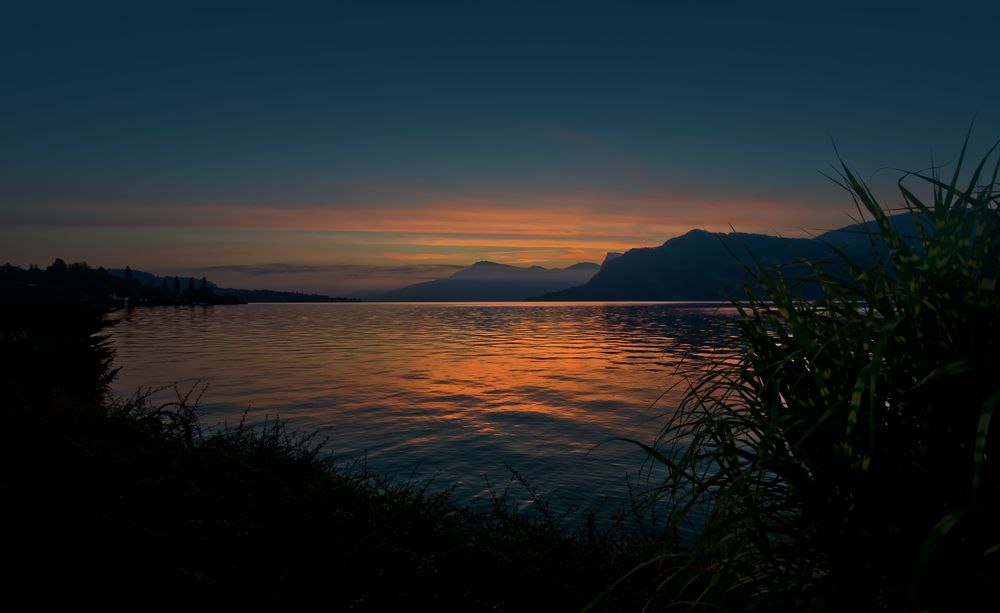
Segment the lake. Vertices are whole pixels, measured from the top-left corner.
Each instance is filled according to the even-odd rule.
[[[558,510],[608,508],[627,500],[629,475],[634,484],[645,457],[640,449],[615,438],[632,438],[651,444],[682,390],[662,394],[679,380],[678,365],[709,364],[714,346],[736,329],[734,308],[674,303],[533,303],[341,303],[141,308],[119,313],[111,337],[120,369],[114,391],[127,396],[140,387],[189,389],[199,381],[209,385],[200,405],[206,424],[238,423],[245,411],[251,423],[278,416],[294,431],[315,432],[338,463],[366,454],[369,469],[421,484],[433,478],[432,488],[454,486],[456,499],[475,504],[488,504],[489,483],[501,491],[515,469]],[[161,389],[154,397],[164,401],[175,397],[172,389]]]

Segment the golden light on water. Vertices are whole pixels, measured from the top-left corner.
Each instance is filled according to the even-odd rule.
[[[635,447],[607,442],[622,437],[652,441],[676,395],[668,395],[651,411],[648,406],[679,379],[678,363],[705,360],[733,313],[731,309],[663,304],[570,303],[422,304],[279,304],[187,309],[164,308],[132,311],[114,327],[113,338],[122,369],[116,386],[121,394],[143,385],[209,383],[203,406],[208,422],[237,423],[248,406],[251,421],[278,415],[299,430],[318,429],[338,458],[366,454],[371,465],[395,474],[439,472],[441,479],[475,489],[485,474],[503,480],[506,465],[525,470],[547,487],[563,490],[568,500],[587,501],[596,482],[602,495],[625,496],[623,474],[642,463]],[[171,392],[163,389],[158,396],[166,400]]]

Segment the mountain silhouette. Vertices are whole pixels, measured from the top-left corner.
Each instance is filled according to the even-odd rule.
[[[875,252],[866,234],[874,222],[844,227],[809,239],[742,233],[719,233],[695,230],[669,240],[657,247],[632,249],[616,258],[606,259],[600,271],[585,284],[531,298],[539,300],[714,301],[745,296],[745,283],[748,278],[747,267],[753,267],[755,261],[769,270],[780,270],[803,297],[814,297],[820,289],[815,283],[803,282],[796,286],[795,279],[807,277],[803,260],[828,262],[827,266],[834,272],[840,265],[832,247],[840,249],[859,262],[872,258]],[[916,225],[910,214],[892,216],[893,225],[904,235],[916,235]]]
[[[529,296],[557,291],[585,283],[601,268],[596,263],[578,263],[563,269],[547,269],[539,266],[519,267],[487,261],[481,261],[456,272],[449,277],[415,284],[391,291],[371,296],[371,300],[394,301],[520,301]]]

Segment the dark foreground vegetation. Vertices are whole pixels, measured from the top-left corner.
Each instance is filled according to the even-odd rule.
[[[101,336],[106,306],[51,285],[18,286],[18,299],[0,303],[0,383],[4,432],[0,469],[6,597],[139,606],[209,604],[291,607],[319,606],[333,610],[660,610],[664,608],[734,610],[966,610],[991,602],[1000,586],[1000,474],[997,428],[991,426],[1000,398],[1000,295],[1000,198],[995,190],[1000,162],[988,168],[984,159],[963,185],[931,175],[906,175],[899,185],[914,233],[903,234],[863,183],[844,165],[839,178],[870,222],[859,230],[877,264],[859,265],[841,250],[838,266],[810,261],[808,279],[787,277],[774,269],[749,269],[748,300],[741,302],[741,335],[710,372],[692,377],[690,390],[655,445],[645,447],[666,478],[636,498],[638,507],[669,509],[666,527],[651,538],[564,524],[544,510],[526,515],[497,493],[493,513],[476,512],[412,484],[397,484],[366,471],[362,462],[339,470],[323,462],[311,440],[292,437],[278,424],[202,429],[192,397],[155,407],[142,394],[127,400],[111,399],[112,357]],[[819,299],[804,301],[794,289],[804,281],[821,286]],[[917,197],[911,181],[928,186],[929,201]],[[692,539],[673,538],[694,524],[700,528]]]
[[[638,561],[624,540],[586,525],[572,531],[545,510],[520,513],[501,491],[496,493],[493,512],[476,512],[452,502],[446,493],[430,493],[418,484],[398,484],[367,471],[362,463],[336,470],[323,460],[310,440],[290,436],[279,423],[204,430],[198,420],[195,397],[181,395],[175,403],[154,407],[143,394],[126,400],[110,398],[107,390],[114,375],[111,353],[102,338],[104,305],[90,303],[70,288],[20,287],[20,300],[0,303],[0,389],[4,389],[1,418],[6,436],[0,450],[0,525],[4,526],[2,584],[8,601],[139,606],[210,604],[297,608],[316,605],[326,610],[578,610]],[[615,608],[637,608],[625,591],[606,605]]]
[[[905,174],[899,181],[902,211],[912,216],[911,233],[904,233],[862,181],[844,164],[835,178],[852,196],[865,224],[857,238],[870,244],[876,264],[864,264],[837,249],[838,267],[812,261],[808,282],[821,284],[821,297],[808,301],[795,297],[802,280],[759,266],[750,270],[749,299],[739,304],[741,337],[708,375],[699,374],[650,455],[668,476],[652,494],[673,509],[670,527],[697,519],[704,526],[690,550],[667,549],[647,562],[659,572],[658,589],[689,605],[732,610],[981,610],[994,604],[1000,581],[1000,443],[995,418],[1000,398],[1000,296],[997,285],[1000,268],[1000,162],[987,155],[973,170],[962,169],[962,155],[952,173]]]

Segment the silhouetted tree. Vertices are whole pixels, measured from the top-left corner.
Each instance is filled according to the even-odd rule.
[[[45,271],[56,274],[64,274],[67,270],[67,266],[64,260],[57,258]]]
[[[173,287],[174,293],[175,298],[180,295],[180,284],[179,277],[175,276],[174,279]]]

